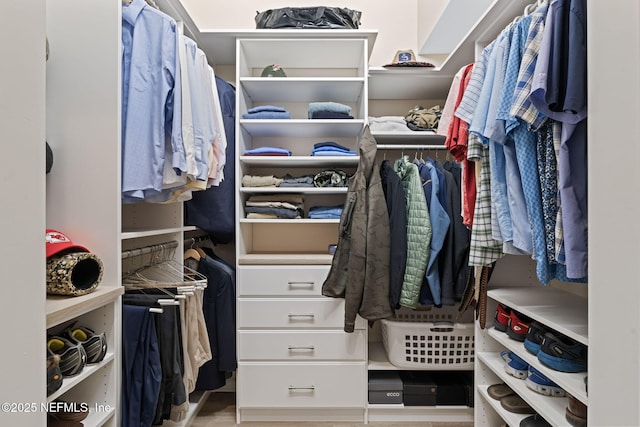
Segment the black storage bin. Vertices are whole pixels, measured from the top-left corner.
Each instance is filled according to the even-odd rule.
[[[369,371],[368,390],[368,400],[370,404],[399,404],[403,403],[403,384],[398,371],[392,371]]]
[[[437,397],[438,387],[432,372],[422,371],[402,371],[400,375],[403,383],[403,401],[405,406],[435,406],[437,403]]]
[[[437,388],[436,404],[444,406],[466,406],[473,407],[473,372],[459,371],[441,371],[433,373]]]

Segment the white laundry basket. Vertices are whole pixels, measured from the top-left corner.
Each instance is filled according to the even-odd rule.
[[[435,309],[428,311],[405,310],[401,309],[393,319],[385,319],[381,320],[382,341],[390,363],[397,367],[424,370],[471,370],[474,366],[474,323],[454,323],[455,316]]]

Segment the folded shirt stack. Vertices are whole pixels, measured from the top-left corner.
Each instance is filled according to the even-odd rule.
[[[252,219],[298,219],[303,217],[303,210],[304,200],[302,195],[292,194],[267,194],[263,195],[251,195],[245,203],[245,209],[246,217]]]
[[[354,117],[350,115],[351,111],[351,107],[350,106],[334,102],[313,102],[308,104],[308,119],[353,119]]]
[[[283,179],[272,176],[264,176],[244,175],[242,179],[242,186],[247,187],[278,187],[283,183]]]
[[[325,141],[325,142],[314,143],[314,148],[311,153],[311,156],[354,156],[358,154],[354,151],[350,150],[346,147],[340,145],[332,141]]]
[[[242,119],[291,119],[291,114],[287,110],[282,107],[270,105],[263,105],[265,106],[260,106],[249,109],[247,112],[242,114]]]
[[[289,174],[287,174],[282,177],[282,183],[278,186],[283,187],[314,187],[313,175],[306,175],[295,177]]]
[[[292,156],[292,151],[283,148],[277,147],[262,146],[264,147],[260,147],[250,150],[246,150],[242,155],[249,156]]]
[[[389,116],[371,117],[370,115],[369,119],[369,127],[372,132],[392,131],[401,132],[407,132],[407,123],[403,117],[399,116]]]
[[[309,211],[309,218],[314,219],[340,219],[343,209],[343,205],[338,205],[336,206],[318,206],[312,207]]]

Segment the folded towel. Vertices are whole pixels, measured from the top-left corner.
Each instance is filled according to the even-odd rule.
[[[242,155],[254,155],[267,154],[267,155],[274,154],[272,155],[279,154],[284,155],[291,156],[292,152],[289,150],[279,147],[274,147],[264,146],[249,150],[246,150]]]
[[[288,112],[260,111],[262,112],[250,113],[246,113],[242,114],[242,119],[291,119],[291,114]]]
[[[259,106],[251,108],[247,110],[247,113],[253,113],[270,111],[273,112],[284,112],[288,111],[284,108],[279,106],[267,105],[262,105],[264,106]]]
[[[339,112],[323,111],[316,111],[314,112],[313,112],[310,118],[313,119],[354,119],[354,117],[348,114]]]
[[[351,110],[350,106],[334,102],[313,102],[308,104],[308,118],[312,118],[313,113],[319,111],[337,112],[338,113],[350,114]]]

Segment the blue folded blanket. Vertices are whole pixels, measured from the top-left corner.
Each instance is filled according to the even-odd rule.
[[[338,113],[342,113],[348,115],[350,114],[351,110],[350,106],[334,102],[313,102],[308,104],[308,117],[310,120],[313,116],[313,113],[321,111]]]

